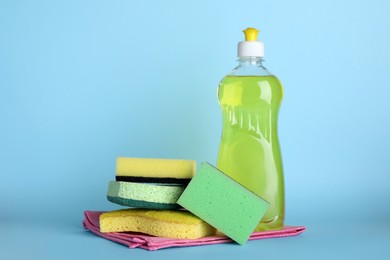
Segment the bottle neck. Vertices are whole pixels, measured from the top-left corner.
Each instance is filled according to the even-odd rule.
[[[266,76],[271,75],[269,71],[263,66],[262,62],[264,61],[262,57],[239,57],[238,59],[239,65],[231,71],[228,75],[233,76]]]
[[[262,67],[262,62],[264,61],[262,57],[240,57],[238,58],[239,66],[253,66]]]

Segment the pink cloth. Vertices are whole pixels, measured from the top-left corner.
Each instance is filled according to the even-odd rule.
[[[134,232],[114,233],[100,233],[99,218],[101,211],[85,211],[84,216],[83,225],[85,229],[89,230],[93,233],[109,240],[129,246],[131,248],[135,248],[139,247],[145,249],[153,251],[154,250],[171,247],[192,246],[215,244],[232,242],[232,240],[225,236],[211,236],[198,239],[176,239],[160,237],[156,237]],[[285,226],[283,229],[270,231],[254,232],[248,240],[255,240],[260,239],[293,236],[297,235],[305,231],[305,226]]]

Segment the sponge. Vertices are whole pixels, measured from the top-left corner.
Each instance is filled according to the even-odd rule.
[[[178,204],[190,211],[241,245],[245,244],[268,208],[269,203],[247,189],[205,161],[178,200]]]
[[[116,180],[119,181],[142,182],[165,183],[177,183],[188,184],[188,183],[194,175],[196,170],[196,161],[192,160],[163,159],[139,158],[130,158],[118,157],[116,164]]]
[[[140,183],[124,182],[110,181],[109,183],[107,195],[108,200],[117,204],[125,206],[142,208],[155,209],[169,209],[182,208],[176,203],[183,191],[184,191],[185,187],[177,185],[171,185],[167,184],[163,185],[157,184]]]
[[[195,239],[215,234],[217,230],[188,211],[178,210],[154,210],[132,209],[126,209],[103,213],[100,216],[100,230],[102,233],[111,232],[124,232],[129,231],[140,232],[156,236],[183,239]]]

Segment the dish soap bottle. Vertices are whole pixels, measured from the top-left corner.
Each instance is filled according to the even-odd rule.
[[[264,48],[262,42],[257,41],[258,30],[251,27],[243,31],[245,35],[245,41],[238,43],[238,66],[229,74],[221,80],[218,90],[218,98],[222,113],[222,133],[217,162],[217,167],[239,183],[258,195],[270,203],[268,210],[256,228],[257,231],[283,228],[284,218],[284,182],[282,161],[277,132],[278,114],[283,96],[283,88],[277,77],[273,75],[263,66]]]

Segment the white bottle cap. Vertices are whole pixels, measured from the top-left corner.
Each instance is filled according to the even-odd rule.
[[[261,42],[257,41],[257,37],[259,30],[258,30],[254,28],[247,28],[247,29],[243,31],[245,35],[245,41],[239,42],[238,46],[237,55],[239,57],[264,57],[264,46],[263,42]]]

